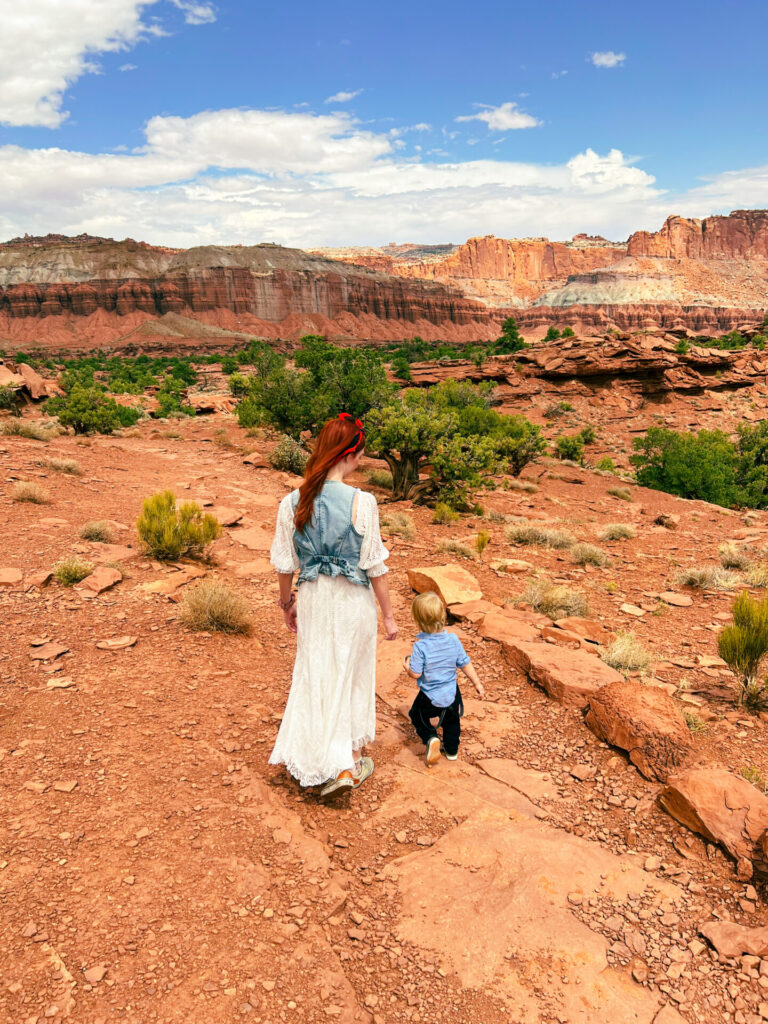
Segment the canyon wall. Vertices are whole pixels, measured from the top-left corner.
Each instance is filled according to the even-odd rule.
[[[727,216],[714,216],[701,220],[670,216],[659,231],[654,233],[639,231],[630,236],[627,247],[628,256],[702,260],[721,259],[768,259],[768,210],[738,210]]]

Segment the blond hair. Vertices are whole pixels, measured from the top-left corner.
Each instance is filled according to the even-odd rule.
[[[413,601],[411,610],[413,617],[422,632],[435,633],[439,632],[444,628],[446,619],[446,609],[443,601],[436,592],[428,591],[418,595]]]

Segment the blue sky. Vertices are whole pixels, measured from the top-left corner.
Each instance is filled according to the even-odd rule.
[[[768,207],[766,7],[760,2],[577,3],[554,0],[539,6],[495,2],[367,5],[358,3],[261,5],[203,0],[69,0],[29,0],[19,12],[7,14],[0,44],[0,238],[23,232],[83,231],[176,244],[276,241],[297,245],[462,241],[472,234],[569,236],[579,230],[620,239],[636,228],[658,228],[669,212],[699,217],[740,207]]]

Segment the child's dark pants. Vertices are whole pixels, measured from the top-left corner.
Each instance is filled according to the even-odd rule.
[[[446,753],[452,755],[458,752],[460,737],[460,722],[463,711],[463,705],[460,690],[457,684],[455,700],[448,708],[435,707],[420,688],[410,711],[409,717],[421,741],[426,745],[431,738],[437,736],[437,729],[442,724],[443,732],[443,745]],[[431,723],[430,718],[440,718],[436,726]]]

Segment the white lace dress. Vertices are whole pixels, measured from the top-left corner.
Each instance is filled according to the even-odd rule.
[[[316,580],[301,582],[297,597],[297,649],[290,691],[277,739],[269,760],[270,764],[283,764],[302,786],[320,785],[354,765],[352,752],[373,741],[375,734],[375,676],[377,629],[377,607],[372,588],[350,582],[346,577],[319,574]],[[363,537],[359,565],[372,578],[388,572],[384,563],[390,554],[381,539],[377,504],[374,495],[358,491],[354,526]],[[293,543],[294,526],[292,501],[289,493],[280,504],[270,561],[279,573],[296,573],[300,567]]]

